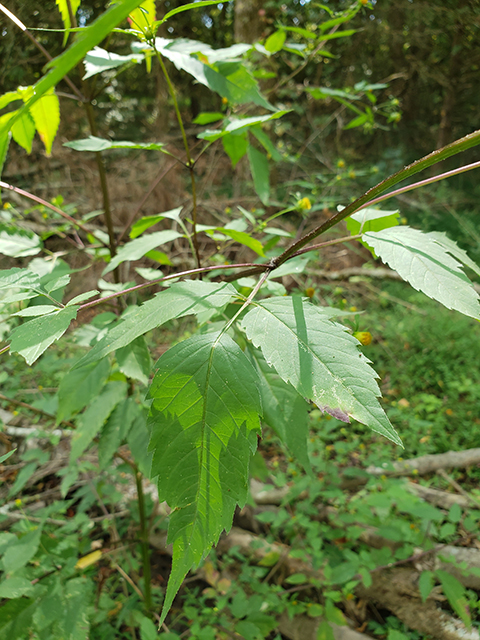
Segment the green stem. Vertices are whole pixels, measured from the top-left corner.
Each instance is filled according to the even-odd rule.
[[[480,144],[480,129],[446,146],[427,155],[387,178],[369,190],[345,208],[314,229],[305,236],[293,244],[279,256],[273,259],[269,265],[273,268],[277,268],[315,238],[322,234],[335,225],[363,207],[375,197],[398,183],[417,173],[454,155],[472,147]]]
[[[262,275],[244,303],[241,307],[227,323],[221,332],[218,339],[230,328],[245,308],[249,306],[257,294],[260,289],[271,273],[271,269],[267,269]]]
[[[145,511],[145,501],[143,489],[143,480],[142,475],[136,468],[135,475],[140,524],[140,536],[142,552],[143,575],[144,583],[144,593],[145,609],[149,615],[152,610],[151,583],[150,551],[148,537],[148,529]]]
[[[201,269],[201,261],[196,227],[197,223],[197,203],[196,186],[194,166],[192,159],[184,126],[183,121],[176,96],[174,88],[160,53],[153,42],[154,50],[159,63],[167,83],[169,93],[172,99],[176,116],[180,129],[186,154],[187,166],[189,168],[192,188],[192,229],[193,241],[197,266]]]

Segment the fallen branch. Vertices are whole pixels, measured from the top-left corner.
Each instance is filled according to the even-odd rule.
[[[463,468],[474,465],[480,464],[480,448],[457,451],[450,451],[442,454],[428,455],[393,463],[385,463],[379,467],[375,467],[371,466],[366,469],[367,473],[377,476],[383,475],[394,477],[413,475],[426,475],[437,471],[441,469],[454,468]]]

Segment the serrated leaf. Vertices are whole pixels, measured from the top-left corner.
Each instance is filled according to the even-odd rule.
[[[434,575],[432,571],[422,571],[419,577],[418,584],[422,602],[426,601],[434,586]]]
[[[25,595],[31,594],[34,589],[34,587],[29,580],[21,577],[14,576],[0,583],[0,598],[19,598]]]
[[[56,134],[60,123],[60,113],[59,98],[55,95],[53,87],[47,91],[33,104],[29,107],[29,112],[33,119],[34,124],[45,147],[46,155],[50,156],[53,143]]]
[[[250,145],[249,144],[248,153],[250,168],[256,193],[264,205],[268,204],[270,192],[269,177],[269,167],[267,158],[263,153]]]
[[[441,584],[443,592],[452,608],[468,628],[471,628],[471,617],[469,611],[465,588],[453,575],[443,570],[437,570],[435,573]]]
[[[105,469],[108,465],[124,439],[126,438],[133,423],[142,411],[140,405],[136,404],[131,396],[125,399],[117,405],[109,417],[101,433],[98,446],[98,450],[99,464],[101,469]]]
[[[0,290],[10,289],[12,288],[29,289],[40,286],[40,277],[29,269],[13,268],[6,270],[0,270]]]
[[[462,270],[461,265],[439,241],[435,234],[427,233],[405,226],[381,230],[380,232],[368,232],[361,237],[375,252],[380,258],[416,289],[441,303],[449,309],[453,309],[480,320],[480,307],[478,303],[479,297],[469,280]]]
[[[152,475],[158,475],[159,500],[166,500],[173,510],[170,519],[168,540],[173,543],[173,566],[167,589],[162,616],[163,620],[186,574],[192,566],[197,565],[209,549],[216,543],[221,532],[231,527],[235,505],[244,505],[248,490],[248,460],[256,448],[261,406],[255,371],[237,344],[226,334],[195,335],[173,347],[162,356],[157,364],[158,369],[149,391],[149,397],[153,399],[149,416],[151,435],[150,447],[153,452]]]
[[[261,351],[248,344],[246,354],[256,369],[259,381],[259,389],[262,401],[263,413],[263,419],[276,433],[291,453],[307,471],[311,473],[311,468],[307,448],[308,426],[308,404],[297,392],[292,385],[284,381],[274,369],[268,365]]]
[[[126,141],[113,141],[93,136],[89,136],[88,138],[67,142],[62,145],[77,151],[97,152],[115,149],[132,149],[151,150],[162,151],[168,154],[169,152],[163,148],[166,146],[162,143],[153,142],[145,143]]]
[[[213,64],[215,51],[203,43],[186,39],[170,40],[163,38],[156,38],[155,45],[156,49],[173,63],[177,69],[185,71],[194,77],[196,81],[212,90],[233,104],[245,104],[251,102],[270,111],[276,110],[259,92],[257,82],[241,63],[230,60],[218,60]],[[202,62],[198,57],[199,53],[206,57],[209,64]],[[235,57],[239,54],[233,49]]]
[[[108,382],[102,392],[96,396],[92,403],[80,417],[78,421],[77,428],[73,434],[71,440],[70,463],[74,462],[86,449],[96,436],[114,408],[124,397],[126,393],[127,387],[126,383],[121,381]]]
[[[445,233],[441,232],[430,232],[430,235],[435,241],[438,244],[454,257],[460,261],[463,265],[468,267],[474,271],[478,275],[480,275],[480,267],[470,259],[467,253],[457,245],[457,243],[447,237]]]
[[[361,233],[365,233],[369,231],[377,232],[390,227],[398,226],[399,211],[386,211],[373,208],[365,208],[351,215],[347,220],[347,228],[353,236]]]
[[[116,351],[116,358],[120,371],[128,377],[139,381],[146,385],[150,374],[151,366],[150,354],[147,345],[143,336],[140,336],[133,341],[128,345]]]
[[[261,349],[267,363],[274,367],[283,380],[291,384],[302,396],[311,400],[322,410],[347,423],[352,417],[401,446],[400,440],[377,399],[380,393],[376,380],[378,376],[369,365],[370,361],[358,350],[358,341],[346,331],[345,327],[330,320],[329,313],[298,297],[285,298],[275,298],[258,303],[243,319],[241,323],[249,339]]]
[[[57,423],[66,420],[89,404],[92,399],[97,396],[103,387],[108,377],[110,370],[110,364],[107,359],[100,359],[97,361],[71,369],[67,374],[62,377],[59,387],[58,394],[58,408]]]
[[[231,285],[226,283],[209,283],[201,281],[187,281],[175,283],[167,289],[162,291],[129,314],[127,318],[108,332],[74,368],[97,361],[113,351],[127,345],[140,336],[172,319],[205,312],[213,314],[216,310],[220,310],[232,300],[238,296],[236,289]]]
[[[100,47],[96,46],[93,50],[88,52],[84,58],[85,74],[82,79],[85,80],[93,76],[108,70],[121,67],[133,62],[138,64],[143,60],[144,56],[141,52],[133,54],[121,55],[107,51]],[[80,148],[76,150],[94,150],[92,149],[84,149]],[[71,146],[70,142],[64,146]],[[93,136],[89,137],[97,140]],[[74,141],[78,143],[83,141]],[[102,149],[96,149],[98,152]],[[71,148],[77,149],[72,146]]]
[[[57,312],[44,316],[35,318],[17,327],[12,331],[11,338],[10,351],[19,353],[26,361],[30,366],[55,341],[59,339],[69,327],[70,323],[76,316],[78,307],[69,307],[61,309]]]
[[[172,241],[183,235],[173,230],[164,230],[140,237],[127,243],[119,249],[116,255],[102,272],[102,276],[114,270],[121,262],[137,260],[141,258],[149,252],[157,247]]]
[[[73,640],[88,640],[90,627],[89,607],[90,609],[93,587],[93,582],[79,578],[74,578],[66,583],[63,591],[64,607],[64,613],[60,623],[63,633],[61,637]]]
[[[0,254],[6,255],[15,258],[32,256],[38,254],[42,248],[42,243],[40,237],[30,231],[24,230],[1,224],[0,225]]]

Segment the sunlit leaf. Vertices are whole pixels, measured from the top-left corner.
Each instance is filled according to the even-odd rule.
[[[264,205],[267,205],[270,197],[269,170],[268,160],[265,155],[254,147],[249,144],[248,152],[248,156],[253,180],[256,193]]]
[[[83,80],[87,79],[97,74],[108,70],[122,67],[128,64],[139,63],[143,60],[144,54],[140,53],[121,55],[111,52],[109,52],[102,48],[97,46],[93,50],[88,52],[84,58],[85,74]]]
[[[52,343],[60,338],[68,328],[72,319],[76,317],[78,307],[68,307],[48,315],[35,318],[17,327],[12,331],[10,349],[11,352],[16,352],[23,356],[30,366]]]
[[[114,149],[130,149],[153,150],[159,150],[168,154],[168,153],[164,148],[164,143],[146,143],[126,141],[111,141],[93,136],[89,136],[88,138],[64,143],[63,146],[71,148],[77,151],[82,151],[97,152]]]
[[[348,423],[352,417],[400,445],[402,443],[377,400],[380,393],[376,380],[378,376],[369,365],[369,361],[358,349],[358,343],[343,326],[331,321],[332,312],[318,307],[298,297],[285,298],[275,298],[258,303],[242,320],[243,327],[252,343],[261,349],[267,363],[275,369],[285,382],[289,382],[302,396],[312,401],[323,411]]]
[[[42,248],[41,238],[31,231],[25,230],[8,225],[0,224],[0,254],[18,258],[30,256],[38,254]]]
[[[102,273],[102,276],[114,270],[121,263],[127,261],[138,260],[157,247],[172,241],[183,235],[173,230],[165,230],[142,236],[131,241],[126,244],[119,249],[116,255],[107,266]]]
[[[33,104],[29,107],[29,112],[33,119],[35,126],[44,145],[47,156],[51,156],[51,151],[54,139],[58,129],[60,121],[60,115],[59,98],[55,95],[53,87],[47,91]]]
[[[454,309],[468,316],[480,319],[479,297],[456,258],[461,255],[457,251],[452,258],[454,251],[450,244],[446,244],[444,238],[432,233],[427,233],[405,226],[381,230],[380,232],[366,232],[362,238],[375,252],[378,256],[416,289],[441,303],[449,309]]]
[[[55,0],[58,8],[61,14],[62,20],[66,30],[73,26],[71,22],[70,15],[69,6],[74,17],[81,3],[81,0]],[[68,30],[64,35],[63,45],[64,47],[68,37]]]

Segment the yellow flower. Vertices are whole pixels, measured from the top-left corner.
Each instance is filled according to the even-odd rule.
[[[312,206],[310,201],[309,198],[305,197],[297,201],[297,205],[296,206],[297,210],[310,210]]]
[[[366,331],[362,331],[360,332],[356,332],[353,334],[354,336],[362,345],[367,346],[371,344],[372,340],[372,336],[370,332]]]
[[[15,500],[15,504],[18,508],[19,507],[22,505],[22,500],[18,498]]]
[[[340,169],[345,167],[345,161],[341,159],[337,161],[337,168],[341,168]]]

